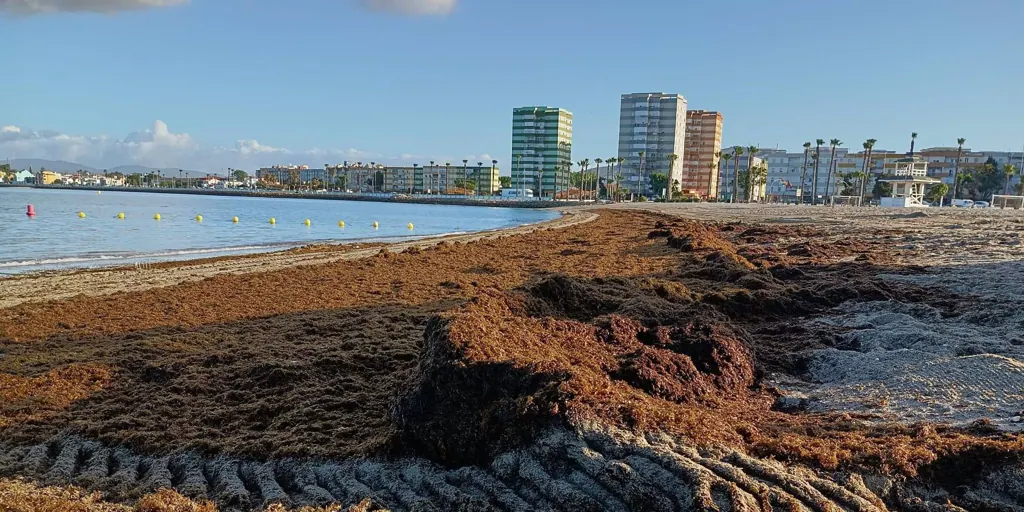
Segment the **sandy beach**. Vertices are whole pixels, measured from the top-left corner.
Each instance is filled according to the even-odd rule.
[[[308,247],[284,252],[126,268],[59,272],[0,279],[0,510],[24,503],[69,510],[300,510],[523,510],[1021,510],[1024,506],[1024,281],[1023,212],[1008,210],[837,208],[784,206],[640,203],[571,209],[557,221],[507,230],[382,245]]]

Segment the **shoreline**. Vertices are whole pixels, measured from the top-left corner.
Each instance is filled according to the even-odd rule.
[[[48,270],[13,274],[0,274],[5,293],[0,299],[0,310],[29,302],[44,302],[72,297],[77,295],[100,296],[119,292],[138,291],[196,281],[220,275],[269,272],[302,266],[324,264],[371,257],[383,251],[398,253],[412,248],[423,249],[443,243],[465,243],[549,229],[560,229],[588,222],[598,218],[596,214],[575,209],[562,211],[560,216],[550,220],[504,228],[447,235],[428,235],[410,240],[391,241],[368,240],[338,243],[309,244],[272,251],[161,261],[137,267],[133,264]]]
[[[0,184],[0,187],[23,188],[38,190],[66,190],[127,192],[242,197],[355,201],[389,203],[510,208],[545,209],[570,207],[582,205],[577,201],[554,201],[538,200],[524,201],[504,199],[472,199],[477,196],[455,197],[451,196],[407,195],[396,193],[381,193],[377,195],[358,193],[334,193],[316,194],[218,189],[176,188],[126,187],[29,185],[20,185]]]

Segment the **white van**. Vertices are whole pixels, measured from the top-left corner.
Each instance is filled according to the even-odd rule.
[[[952,200],[950,206],[954,207],[965,208],[972,208],[974,205],[974,201],[966,199],[956,199]]]

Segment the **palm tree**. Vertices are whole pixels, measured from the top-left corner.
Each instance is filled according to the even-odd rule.
[[[720,165],[719,172],[720,179],[723,181],[725,179],[722,174],[721,163],[725,161],[725,171],[728,172],[728,162],[734,158],[732,154],[728,153],[720,152],[721,156],[719,162]],[[717,199],[720,194],[716,194],[716,201]],[[721,193],[720,189],[718,192]],[[710,188],[709,191],[710,194]]]
[[[750,203],[751,201],[751,191],[752,193],[751,179],[754,175],[753,170],[753,160],[755,156],[759,151],[759,147],[751,145],[747,148],[748,158],[748,172],[747,177],[748,181],[747,185],[747,202]]]
[[[605,189],[605,200],[610,199],[610,196],[608,186],[612,176],[612,171],[614,167],[615,162],[617,161],[617,157],[611,157],[604,160],[608,167],[605,173],[604,187]],[[600,180],[600,173],[598,179],[598,192],[600,192],[601,183]]]
[[[866,182],[868,156],[869,142],[865,141],[862,145],[863,149],[862,158],[862,167],[860,173],[860,180],[859,184],[857,188],[859,194],[861,198],[863,197],[864,185],[865,180]]]
[[[622,184],[623,178],[622,169],[622,165],[626,159],[620,157],[616,159],[617,166],[615,178],[616,188],[616,196],[618,200],[622,200]]]
[[[733,153],[733,157],[735,161],[734,166],[734,172],[732,185],[730,193],[730,203],[735,203],[738,192],[738,184],[740,155],[741,157],[744,153],[744,148],[740,146],[735,146]]]
[[[496,159],[492,159],[492,166],[490,174],[488,177],[488,195],[493,195],[494,190],[493,189],[493,181],[496,167],[498,162]]]
[[[1004,195],[1008,194],[1009,188],[1009,183],[1011,178],[1018,170],[1015,165],[1008,163],[1004,164],[1002,169],[1005,176],[1004,189]]]
[[[800,199],[800,203],[803,204],[805,193],[805,180],[808,160],[808,156],[811,145],[810,141],[803,144],[804,152],[804,158],[801,175],[800,185],[801,194]]]
[[[643,175],[643,171],[645,160],[644,158],[646,153],[645,151],[639,151],[638,153],[639,159],[638,194],[642,186],[645,192],[646,191],[646,187],[644,183]]]
[[[866,166],[860,192],[861,202],[866,192],[866,183],[871,175],[873,148],[877,141],[878,140],[872,138],[867,140],[865,143],[867,153],[865,158]]]
[[[673,153],[666,156],[669,162],[668,177],[671,182],[674,169],[675,162],[678,160],[679,156]],[[669,195],[669,199],[671,199],[671,186],[670,188]]]
[[[958,149],[957,158],[955,164],[954,176],[952,194],[952,200],[956,200],[957,190],[957,181],[959,177],[959,169],[962,156],[963,148],[964,143],[966,142],[966,138],[958,138],[957,141],[958,145]]]
[[[812,181],[812,205],[817,205],[817,191],[819,171],[821,146],[826,142],[821,138],[815,140],[815,154],[813,164],[814,162],[814,171]]]
[[[586,169],[588,168],[590,161],[589,159],[584,159],[579,162],[580,170],[579,193],[579,198],[581,202],[583,200],[584,182]]]
[[[911,159],[914,155],[914,151],[916,140],[918,133],[916,132],[912,132],[912,140],[910,148],[910,155]]]
[[[710,200],[712,178],[715,170],[720,164],[719,162],[711,161],[704,164],[708,170],[709,174],[709,187],[706,196]]]
[[[830,194],[830,189],[833,177],[833,167],[838,173],[838,167],[835,158],[836,149],[843,144],[839,139],[830,139],[831,153],[828,172],[827,175],[825,195],[827,198]]]
[[[594,160],[596,167],[596,175],[594,179],[594,198],[595,202],[599,197],[600,187],[600,178],[601,164],[605,161],[599,157]]]
[[[462,173],[463,189],[463,195],[466,195],[467,190],[466,192],[467,171],[468,159],[463,159],[463,169]]]

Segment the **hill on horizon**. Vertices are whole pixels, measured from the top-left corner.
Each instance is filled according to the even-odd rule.
[[[37,171],[44,168],[59,173],[73,173],[81,170],[96,174],[102,174],[105,170],[110,173],[119,172],[125,175],[129,175],[134,173],[145,174],[156,172],[165,177],[177,177],[180,171],[189,173],[191,177],[205,177],[207,173],[188,169],[170,168],[155,168],[138,165],[123,165],[102,169],[77,163],[60,160],[36,159],[10,159],[11,168],[17,170],[30,169]]]

